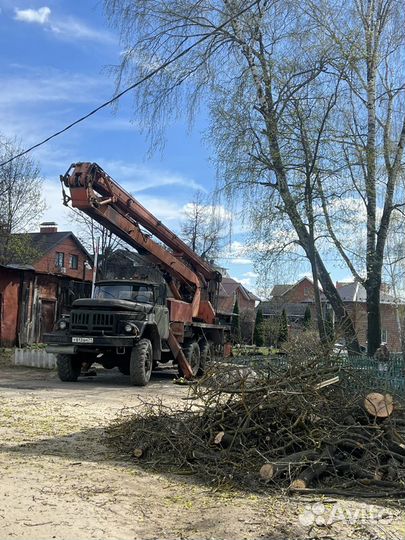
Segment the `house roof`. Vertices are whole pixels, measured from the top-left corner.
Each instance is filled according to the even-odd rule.
[[[355,282],[350,282],[352,283],[347,283],[339,287],[337,290],[341,298],[345,302],[353,302],[366,303],[366,291],[362,284]],[[395,298],[391,295],[385,292],[381,291],[380,294],[380,303],[395,303]]]
[[[229,277],[223,277],[223,278],[220,284],[219,291],[219,297],[227,297],[232,296],[237,289],[240,289],[241,293],[245,296],[246,299],[250,300],[259,301],[260,299],[253,293],[247,289],[239,282]]]
[[[259,304],[260,307],[264,316],[269,316],[273,315],[276,316],[280,315],[283,309],[286,311],[287,316],[292,317],[303,317],[307,308],[308,304],[304,303],[287,303],[281,306],[280,305],[276,305],[271,301],[264,301]]]
[[[271,294],[272,297],[277,297],[282,296],[290,289],[295,285],[289,284],[277,284],[279,285],[274,285],[272,290],[270,294]]]
[[[35,259],[31,262],[34,262],[57,246],[63,241],[68,238],[71,237],[76,244],[84,251],[89,258],[92,258],[83,245],[71,231],[49,232],[44,233],[40,232],[32,233],[14,234],[15,237],[30,237],[31,246],[36,253]]]
[[[270,295],[272,297],[279,297],[284,296],[287,292],[295,287],[304,281],[308,281],[313,287],[313,281],[310,277],[306,276],[300,279],[300,280],[293,284],[280,284],[274,285]],[[322,291],[322,287],[319,283],[319,287],[320,291]]]

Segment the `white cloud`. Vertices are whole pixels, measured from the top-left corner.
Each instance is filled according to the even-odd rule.
[[[221,254],[219,258],[222,260],[226,260],[228,263],[244,265],[248,264],[252,264],[252,260],[249,256],[252,250],[246,245],[239,241],[234,241],[229,244]]]
[[[36,9],[21,9],[15,8],[15,20],[26,23],[32,23],[41,25],[46,30],[50,32],[56,37],[71,41],[91,41],[99,43],[111,44],[116,42],[115,37],[107,31],[91,27],[82,21],[72,17],[68,17],[62,18],[51,15],[51,9],[46,6]]]
[[[198,205],[200,210],[204,210],[204,212],[207,217],[211,216],[216,218],[222,221],[226,221],[228,222],[232,220],[232,213],[228,210],[222,205]],[[184,205],[183,209],[185,213],[193,213],[195,208],[195,203],[189,202]],[[201,190],[201,187],[197,188]]]
[[[41,218],[41,221],[53,221],[57,223],[60,231],[72,230],[76,232],[74,226],[69,219],[72,214],[72,211],[63,205],[62,191],[60,183],[50,179],[45,179],[42,192],[46,202],[47,208],[44,214]]]
[[[21,9],[15,8],[15,19],[22,22],[39,24],[42,25],[48,23],[51,13],[50,7],[45,6],[36,10],[34,9]]]
[[[108,44],[113,44],[116,40],[111,34],[105,31],[88,26],[83,22],[71,17],[66,20],[57,20],[51,24],[49,26],[50,31],[55,35],[60,38],[73,41],[77,40],[81,40],[97,42]]]
[[[196,180],[178,173],[159,168],[138,163],[132,163],[128,162],[103,160],[102,165],[106,172],[110,171],[112,176],[119,184],[124,185],[127,190],[133,193],[140,193],[150,189],[166,186],[180,186],[191,190],[204,189]],[[184,214],[184,208],[180,208],[180,213]]]
[[[247,279],[254,279],[258,277],[258,275],[257,273],[252,271],[248,271],[248,272],[243,273],[243,276]]]
[[[100,78],[83,75],[69,73],[55,70],[46,72],[38,70],[20,75],[12,76],[3,78],[0,88],[0,106],[4,104],[8,108],[12,105],[35,103],[63,102],[70,103],[94,103],[95,98],[100,89]]]
[[[149,196],[143,193],[140,197],[136,196],[137,200],[155,216],[164,223],[171,222],[171,227],[175,228],[182,216],[182,209],[177,203],[166,198],[162,197]]]

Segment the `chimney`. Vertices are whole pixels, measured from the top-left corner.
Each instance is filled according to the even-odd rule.
[[[44,234],[49,233],[54,233],[58,232],[58,230],[57,223],[53,222],[44,222],[40,224],[40,233]]]

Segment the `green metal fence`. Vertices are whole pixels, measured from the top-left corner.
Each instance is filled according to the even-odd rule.
[[[329,366],[338,368],[341,379],[352,386],[366,387],[373,391],[388,392],[393,393],[405,398],[405,362],[401,354],[391,353],[389,361],[386,362],[380,361],[372,357],[364,356],[333,355],[321,361],[316,360],[316,365],[320,368]],[[298,361],[295,358],[291,361],[286,354],[285,356],[259,357],[238,357],[233,359],[232,363],[239,365],[279,372],[298,365],[303,367],[314,362],[314,359],[308,358],[304,358]]]

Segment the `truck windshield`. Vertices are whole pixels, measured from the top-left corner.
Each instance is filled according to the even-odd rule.
[[[154,300],[153,287],[148,285],[140,284],[114,283],[109,283],[107,284],[96,284],[95,291],[95,298],[100,299],[106,299],[111,298],[136,302],[143,303],[153,304]]]

